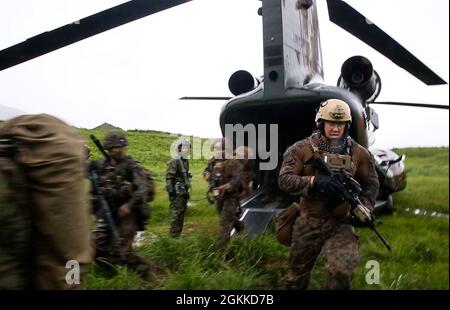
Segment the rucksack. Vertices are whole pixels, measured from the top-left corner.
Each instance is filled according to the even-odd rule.
[[[19,116],[0,125],[1,152],[0,164],[0,288],[64,289],[82,287],[69,284],[65,279],[68,270],[65,265],[70,261],[75,261],[79,264],[80,276],[82,284],[92,258],[92,251],[90,245],[90,220],[88,212],[88,199],[85,181],[85,166],[82,140],[76,129],[47,114]]]
[[[135,160],[137,171],[145,182],[146,192],[144,199],[142,204],[140,204],[139,212],[136,212],[135,214],[137,222],[137,231],[141,231],[145,230],[145,226],[149,219],[151,214],[151,210],[148,203],[154,200],[156,185],[155,187],[155,182],[150,171],[141,164]]]
[[[10,152],[12,145],[5,139],[1,139],[0,142],[0,289],[17,289],[30,288],[29,283],[27,279],[31,272],[27,258],[30,256],[32,243],[31,241],[32,229],[31,221],[29,195],[27,195],[25,176],[20,166],[14,161],[13,156]]]
[[[145,202],[150,202],[154,200],[155,192],[156,188],[155,181],[150,171],[137,161],[138,172],[145,181],[146,192],[146,196],[144,199]]]

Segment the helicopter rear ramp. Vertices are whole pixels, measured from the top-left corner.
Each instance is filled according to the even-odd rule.
[[[242,213],[240,220],[244,223],[245,227],[243,233],[246,237],[251,237],[262,234],[267,228],[272,220],[286,205],[280,197],[278,197],[271,201],[267,202],[264,201],[264,190],[261,187],[251,194],[251,195],[240,201],[240,205],[242,209]],[[236,235],[236,230],[232,229],[231,236]]]

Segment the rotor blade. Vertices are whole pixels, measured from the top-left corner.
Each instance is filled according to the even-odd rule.
[[[122,4],[84,18],[80,20],[53,30],[42,33],[18,44],[0,51],[0,71],[43,55],[58,49],[82,40],[111,29],[152,14],[181,4],[192,0],[133,0]]]
[[[407,71],[423,82],[428,85],[435,85],[448,84],[440,77],[391,37],[352,7],[343,1],[339,0],[327,0],[329,16],[330,20],[334,23],[358,38],[379,52],[399,66]]]
[[[368,104],[380,104],[389,105],[406,106],[419,107],[428,108],[445,109],[449,110],[449,106],[447,105],[427,104],[419,103],[415,103],[395,102],[371,102]]]
[[[232,98],[233,97],[182,97],[178,99],[181,100],[228,100]]]

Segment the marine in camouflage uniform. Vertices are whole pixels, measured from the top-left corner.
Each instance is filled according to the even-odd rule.
[[[9,120],[0,126],[0,289],[83,289],[93,252],[90,243],[88,200],[88,195],[85,184],[85,170],[82,140],[74,128],[49,115],[25,115]],[[78,262],[80,268],[79,283],[67,273],[72,269],[65,266],[69,261]]]
[[[313,162],[316,156],[327,157],[332,169],[336,168],[343,169],[357,180],[361,184],[363,191],[358,198],[372,211],[379,189],[379,185],[373,159],[367,150],[350,138],[347,134],[351,120],[350,109],[345,102],[335,99],[331,99],[322,103],[316,115],[316,122],[319,130],[307,138],[292,145],[284,154],[284,159],[279,176],[279,185],[282,190],[292,195],[299,195],[300,214],[294,223],[291,248],[289,258],[289,268],[285,284],[287,289],[306,289],[308,285],[311,271],[319,254],[323,247],[326,258],[326,278],[323,289],[350,289],[353,271],[357,264],[359,256],[357,238],[353,227],[350,223],[351,213],[350,205],[338,198],[342,193],[344,189],[341,184],[331,177],[324,175],[314,167]]]
[[[214,203],[216,208],[217,212],[220,213],[222,209],[222,205],[220,204],[218,199],[216,199],[215,194],[213,189],[218,186],[221,178],[222,177],[219,171],[221,171],[221,166],[224,159],[211,158],[208,162],[208,166],[204,169],[203,174],[204,179],[209,183],[208,188],[207,196],[210,203]]]
[[[214,202],[217,212],[220,214],[222,210],[222,201],[218,199],[218,191],[213,189],[221,185],[222,173],[222,165],[225,160],[226,156],[225,147],[225,138],[223,138],[214,143],[214,155],[208,162],[207,166],[203,172],[203,177],[208,183],[208,188],[207,197],[210,203]],[[231,154],[230,157],[233,156],[232,152],[227,152]]]
[[[189,162],[187,158],[190,151],[190,143],[184,140],[182,140],[177,142],[176,147],[178,153],[175,157],[170,159],[167,164],[166,183],[166,189],[169,195],[170,205],[171,219],[169,232],[172,237],[178,237],[182,232],[185,214],[187,209],[187,203],[189,196],[190,180],[191,176],[189,172]]]
[[[220,225],[219,232],[218,245],[222,247],[226,246],[229,242],[232,229],[235,228],[238,233],[244,229],[244,223],[238,219],[241,212],[239,201],[241,194],[245,191],[245,187],[248,183],[249,175],[246,169],[246,165],[248,161],[248,149],[244,147],[240,147],[236,151],[233,158],[222,161],[220,165],[216,165],[215,169],[218,170],[221,176],[218,188],[217,186],[214,190],[218,192],[217,203],[222,207],[221,209],[219,225]],[[236,158],[236,153],[240,154],[239,159]]]
[[[137,271],[145,280],[152,280],[152,270],[150,262],[145,259],[133,250],[132,244],[137,231],[145,229],[144,225],[149,213],[149,208],[146,198],[146,183],[136,160],[132,157],[126,155],[127,140],[122,132],[111,131],[105,136],[104,147],[112,159],[106,159],[91,161],[89,169],[93,169],[98,176],[98,185],[101,189],[104,197],[111,212],[112,217],[120,237],[120,244],[114,244],[110,227],[108,225],[104,212],[100,207],[98,197],[93,196],[93,209],[97,216],[96,226],[93,233],[96,249],[96,260],[103,267],[119,264],[123,264]]]
[[[255,170],[255,166],[256,164],[254,150],[247,146],[240,146],[235,151],[236,155],[236,159],[240,161],[242,165],[241,177],[242,189],[240,195],[240,199],[242,199],[249,195],[253,190],[253,179],[256,175]]]

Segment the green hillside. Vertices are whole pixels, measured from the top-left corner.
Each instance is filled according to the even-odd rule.
[[[104,130],[102,131],[115,130],[123,130],[119,127],[117,127],[111,124],[105,122],[105,123],[102,124],[96,127],[91,129],[91,130],[95,131],[99,130],[98,131]]]
[[[134,272],[118,266],[118,275],[112,278],[104,278],[94,265],[88,279],[88,289],[280,289],[286,271],[288,248],[278,243],[273,234],[273,227],[262,236],[252,239],[234,238],[226,252],[219,251],[214,244],[218,233],[218,216],[213,206],[205,200],[206,184],[200,176],[207,160],[192,160],[191,165],[193,181],[192,205],[188,206],[182,236],[177,239],[168,238],[169,210],[167,195],[164,189],[165,163],[170,158],[169,147],[176,137],[166,133],[146,131],[128,131],[126,135],[129,141],[129,154],[134,156],[155,174],[158,184],[156,200],[152,202],[152,216],[145,235],[145,241],[137,250],[156,264],[157,283],[143,283]],[[360,263],[354,275],[353,289],[449,289],[449,268],[448,243],[449,222],[448,217],[416,216],[410,210],[427,210],[428,214],[437,211],[448,214],[448,148],[410,148],[395,150],[398,154],[405,154],[408,177],[408,184],[405,190],[394,195],[395,214],[379,218],[384,223],[378,227],[393,247],[392,254],[387,251],[372,232],[364,229],[359,230],[361,255]],[[380,285],[368,285],[364,279],[368,270],[365,266],[369,260],[377,260],[380,266]],[[324,277],[324,258],[320,257],[312,276],[310,289],[319,289]],[[100,139],[104,138],[105,130],[82,131],[86,138],[92,132]],[[93,157],[101,157],[91,142]]]

